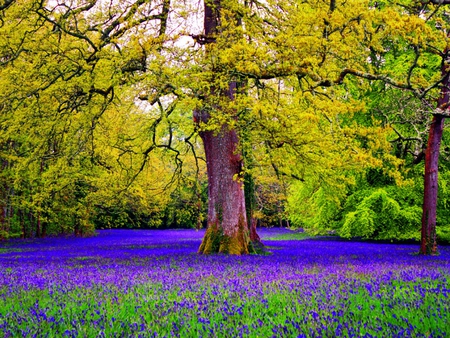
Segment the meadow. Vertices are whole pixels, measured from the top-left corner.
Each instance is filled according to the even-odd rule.
[[[239,257],[221,255],[203,256],[196,253],[205,231],[185,230],[102,230],[92,238],[53,238],[23,241],[13,241],[0,244],[0,337],[388,337],[450,337],[450,247],[439,246],[440,255],[431,257],[417,256],[418,244],[387,244],[334,240],[304,239],[302,235],[283,229],[261,229],[260,234],[270,254]]]

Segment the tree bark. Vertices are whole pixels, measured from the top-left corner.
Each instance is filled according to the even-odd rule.
[[[40,238],[41,236],[41,227],[40,212],[38,212],[37,215],[36,227],[35,232],[35,237]]]
[[[436,216],[438,187],[438,164],[440,144],[441,143],[444,121],[445,120],[443,116],[435,115],[430,127],[428,143],[426,151],[425,160],[424,191],[423,211],[422,218],[421,241],[421,246],[420,253],[426,255],[437,253],[436,234]]]
[[[204,145],[206,159],[208,179],[208,208],[207,229],[198,252],[202,254],[220,253],[235,254],[248,254],[251,250],[249,231],[247,222],[243,184],[241,175],[242,167],[242,157],[239,148],[239,141],[236,130],[230,128],[227,124],[223,124],[218,131],[200,131],[199,133]],[[221,0],[204,0],[204,36],[202,40],[202,44],[214,44],[216,38],[220,31],[220,18]],[[212,88],[208,96],[227,100],[234,100],[237,86],[236,82],[230,79],[227,90],[219,90]],[[194,114],[194,120],[201,125],[207,124],[210,119],[210,112],[203,110],[196,110]],[[215,104],[215,109],[220,111],[220,107]]]
[[[249,253],[249,233],[247,223],[243,185],[242,181],[238,178],[242,168],[240,154],[236,152],[238,144],[238,139],[235,130],[229,130],[227,126],[223,126],[217,136],[214,131],[201,132],[200,135],[203,141],[204,145],[207,164],[208,180],[208,223],[206,232],[198,252],[206,254],[213,253],[245,254]]]
[[[27,231],[25,225],[24,215],[24,211],[21,209],[19,209],[18,212],[19,216],[19,220],[22,231],[21,238],[23,239],[27,237]]]
[[[449,101],[449,91],[450,85],[448,51],[446,49],[441,68],[443,79],[441,86],[441,93],[437,103],[438,114],[434,115],[429,131],[428,141],[425,158],[424,193],[422,221],[420,254],[427,255],[437,254],[436,231],[436,218],[438,187],[438,173],[439,155],[445,119],[445,115],[438,113],[443,110],[448,110]]]
[[[254,212],[256,207],[255,190],[255,185],[253,177],[250,173],[244,173],[244,188],[246,208],[246,214],[249,227],[250,237],[253,246],[262,246],[261,240],[256,230],[258,221],[254,216]],[[246,168],[250,167],[248,161],[246,161]]]

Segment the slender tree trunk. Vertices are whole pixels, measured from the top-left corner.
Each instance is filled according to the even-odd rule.
[[[246,209],[246,213],[249,226],[250,238],[252,245],[257,246],[262,246],[261,240],[256,230],[258,220],[254,216],[254,212],[256,207],[255,186],[254,179],[250,173],[244,173],[244,186]],[[249,162],[248,164],[246,160],[246,166],[249,167]]]
[[[443,116],[435,115],[430,127],[428,143],[426,151],[425,160],[424,193],[421,238],[421,246],[420,253],[425,255],[437,253],[436,234],[436,216],[438,187],[438,167],[440,143],[441,143],[444,121],[445,120]]]
[[[36,219],[36,237],[39,238],[42,236],[41,233],[41,226],[40,211],[38,211]]]
[[[424,193],[421,238],[421,246],[420,253],[425,255],[437,253],[436,234],[436,216],[438,187],[438,166],[439,152],[445,118],[442,116],[435,115],[430,127],[428,143],[426,151],[425,162]]]
[[[40,238],[41,236],[40,221],[39,214],[38,214],[36,219],[35,230],[35,236],[36,238]]]
[[[204,144],[208,177],[208,210],[207,229],[198,253],[207,254],[214,253],[247,254],[251,249],[249,233],[247,222],[244,191],[241,175],[242,167],[242,157],[238,147],[239,141],[236,131],[225,124],[217,131],[203,131],[199,132]],[[204,5],[205,12],[204,25],[204,31],[205,35],[202,40],[204,44],[214,44],[216,36],[221,33],[219,25],[220,19],[221,0],[215,0],[211,1],[205,0]],[[222,90],[211,89],[210,97],[217,97],[227,100],[234,100],[237,85],[235,81],[230,80],[227,90]],[[211,114],[207,111],[194,111],[194,120],[198,123],[207,124]],[[215,109],[221,110],[216,105]]]
[[[23,239],[27,237],[27,231],[25,226],[24,213],[22,209],[19,209],[18,213],[19,215],[19,220],[22,231],[21,239],[22,237]]]
[[[30,211],[28,212],[29,230],[29,238],[32,238],[36,237],[36,233],[34,231],[35,227],[34,222],[34,217],[32,211]]]
[[[36,237],[44,237],[44,234],[42,230],[41,215],[41,208],[42,206],[40,201],[38,204],[39,211],[37,212],[36,233]],[[44,170],[44,160],[45,159],[41,158],[39,173],[39,174],[40,179]],[[42,189],[42,188],[43,187],[39,188]]]
[[[78,216],[74,216],[74,236],[80,237],[82,236],[80,220],[79,220]]]
[[[47,224],[46,222],[42,222],[41,220],[41,237],[44,238],[46,237],[47,233]]]
[[[196,224],[196,229],[198,230],[202,228],[202,205],[203,207],[201,196],[201,188],[199,183],[198,180],[195,183],[195,191],[197,200],[195,204],[196,208],[197,217]]]
[[[8,194],[8,187],[7,178],[4,178],[5,181],[1,182],[0,183],[1,184],[0,189],[0,206],[1,210],[0,215],[0,240],[7,239],[8,239],[9,235],[7,228],[7,222],[8,222],[6,210],[7,206]],[[2,159],[0,163],[0,169],[2,172],[6,170],[8,166],[8,161]]]
[[[6,213],[6,208],[2,206],[1,205],[0,222],[0,240],[2,240],[7,239],[9,234],[8,235],[6,224],[7,224]]]
[[[428,141],[425,158],[424,193],[421,236],[421,244],[420,253],[424,255],[437,254],[436,231],[436,217],[438,186],[438,173],[439,155],[445,119],[444,115],[436,114],[433,118],[429,131]],[[441,85],[441,94],[437,103],[438,112],[448,110],[449,101],[449,96],[450,80],[448,67],[450,66],[447,59],[448,54],[448,50],[445,51],[442,66],[442,74],[444,79]]]

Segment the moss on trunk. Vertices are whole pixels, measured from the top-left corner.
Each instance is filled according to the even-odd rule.
[[[221,227],[216,222],[209,225],[206,232],[199,249],[197,253],[204,254],[211,254],[218,253],[240,255],[245,254],[254,253],[250,240],[248,228],[247,229],[244,217],[241,217],[237,226],[237,230],[232,236],[226,235]]]

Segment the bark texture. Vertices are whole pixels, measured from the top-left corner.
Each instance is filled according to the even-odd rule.
[[[444,111],[448,111],[449,99],[449,88],[450,83],[449,70],[450,63],[448,57],[448,50],[443,54],[447,56],[444,58],[441,66],[443,79],[441,87],[441,94],[437,103],[437,114],[434,115],[429,131],[427,147],[425,157],[424,194],[422,221],[421,238],[421,244],[420,253],[424,255],[437,254],[436,229],[436,218],[438,187],[438,173],[439,155],[445,119]]]
[[[245,203],[245,197],[242,176],[242,158],[239,148],[239,141],[236,131],[224,123],[219,131],[203,131],[199,133],[204,145],[208,178],[208,205],[207,230],[198,252],[204,254],[218,253],[237,254],[248,254],[251,250]],[[211,115],[206,111],[196,111],[193,116],[198,123],[208,123]],[[236,89],[236,82],[230,82],[228,92],[222,93],[232,100]]]
[[[262,245],[261,240],[256,230],[258,221],[254,216],[255,208],[256,210],[255,188],[255,184],[252,175],[248,173],[244,173],[244,188],[246,208],[246,213],[248,225],[249,225],[250,239],[254,247],[261,247]],[[247,161],[245,166],[249,167],[249,163]]]
[[[200,136],[204,144],[208,178],[208,207],[207,230],[198,252],[202,254],[220,253],[235,254],[247,254],[252,251],[247,220],[243,184],[241,175],[242,169],[242,156],[239,150],[239,139],[235,130],[224,124],[216,131],[200,131]],[[220,18],[221,0],[210,1],[206,0],[204,4],[205,8],[203,44],[213,45],[217,36],[220,32]],[[236,81],[230,80],[226,90],[212,88],[208,95],[212,98],[220,98],[226,100],[234,100],[237,87]],[[208,124],[210,117],[210,112],[203,110],[194,112],[194,120],[201,125]],[[218,112],[221,108],[216,104],[211,104]]]
[[[436,216],[438,187],[438,166],[439,152],[444,123],[444,117],[442,116],[435,115],[430,127],[428,143],[425,158],[424,194],[421,236],[421,246],[420,253],[426,255],[437,253],[436,232]]]
[[[247,225],[243,185],[241,180],[237,179],[241,171],[241,156],[235,151],[238,144],[238,139],[234,130],[227,130],[227,126],[223,126],[221,131],[217,134],[211,131],[201,132],[200,134],[204,143],[207,165],[208,179],[208,226],[207,231],[198,252],[207,254],[212,253],[249,254],[249,235]]]

